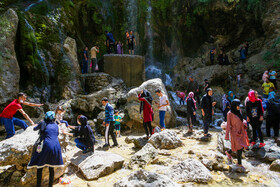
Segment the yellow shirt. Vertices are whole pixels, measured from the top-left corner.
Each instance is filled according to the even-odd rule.
[[[266,83],[267,82],[263,83],[262,87],[264,88],[264,94],[267,95],[269,94],[269,89],[272,87],[274,87],[274,84],[272,82]]]

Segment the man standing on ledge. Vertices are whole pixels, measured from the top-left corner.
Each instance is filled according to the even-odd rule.
[[[111,137],[114,143],[113,146],[114,147],[118,146],[118,144],[114,131],[114,119],[113,114],[114,116],[114,111],[113,107],[109,104],[108,99],[105,97],[103,97],[101,103],[102,101],[102,105],[105,106],[105,119],[103,123],[103,124],[105,127],[105,145],[102,147],[105,148],[110,147],[109,140],[109,135],[111,135]]]
[[[166,129],[164,121],[165,119],[165,115],[167,110],[167,106],[169,106],[169,102],[167,96],[163,94],[161,90],[160,89],[156,89],[155,93],[156,93],[158,97],[159,95],[160,103],[155,103],[158,104],[159,114],[161,129],[162,131]]]
[[[212,122],[212,117],[214,114],[213,106],[217,105],[216,104],[216,102],[212,102],[212,98],[213,92],[211,88],[208,88],[207,91],[207,93],[203,96],[201,104],[201,109],[203,118],[204,126],[204,136],[207,136],[211,137],[211,134],[208,133],[210,123]]]
[[[21,104],[34,107],[39,107],[43,105],[44,104],[37,104],[25,102],[27,97],[23,92],[19,93],[17,99],[16,99],[7,106],[0,115],[0,123],[4,125],[6,130],[7,135],[5,139],[7,139],[13,136],[14,136],[15,132],[14,125],[18,126],[25,130],[28,126],[24,121],[17,118],[13,117],[18,110],[25,118],[25,119],[29,121],[32,126],[36,125],[30,118],[23,110]]]

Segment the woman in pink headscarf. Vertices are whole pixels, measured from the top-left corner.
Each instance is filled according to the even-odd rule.
[[[263,119],[263,109],[261,100],[256,97],[256,94],[254,90],[253,90],[248,93],[248,96],[249,100],[246,104],[246,109],[247,121],[252,125],[253,133],[253,138],[251,144],[253,147],[256,143],[257,137],[257,131],[260,141],[259,148],[260,146],[260,148],[265,146],[263,139],[263,135],[261,129],[261,127]]]
[[[196,121],[196,111],[197,107],[196,106],[196,102],[194,98],[194,93],[192,92],[191,91],[186,99],[187,107],[187,116],[189,127],[189,128],[188,132],[192,133],[193,131],[192,126],[193,128],[193,125]]]

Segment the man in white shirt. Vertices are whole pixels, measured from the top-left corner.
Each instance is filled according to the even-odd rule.
[[[91,65],[92,71],[92,73],[95,72],[97,63],[96,53],[99,53],[99,49],[95,44],[91,49],[91,61],[92,65],[91,63],[92,67]]]
[[[161,130],[165,130],[166,126],[165,128],[164,118],[165,120],[165,114],[167,110],[167,106],[169,106],[169,102],[167,96],[163,94],[161,90],[160,89],[156,89],[155,93],[156,93],[158,97],[159,95],[160,103],[156,103],[158,106],[159,112],[159,116],[160,120]]]

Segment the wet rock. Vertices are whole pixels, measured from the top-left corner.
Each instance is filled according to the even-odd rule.
[[[82,174],[85,178],[87,180],[93,180],[110,174],[116,170],[121,169],[123,165],[124,161],[124,159],[120,156],[116,154],[108,152],[100,151],[95,151],[94,154],[89,153],[87,154],[83,154],[80,152],[71,159],[71,163],[80,170]]]
[[[247,171],[244,167],[240,167],[236,165],[230,165],[229,167],[229,171],[239,173],[247,173],[250,171]]]
[[[211,160],[210,160],[203,158],[201,161],[201,162],[205,167],[211,171],[213,170],[213,166],[214,162]]]
[[[148,143],[140,150],[134,154],[131,158],[129,163],[129,167],[132,168],[135,166],[142,167],[144,167],[150,162],[158,155],[158,151],[149,143]]]
[[[135,148],[141,148],[145,146],[148,142],[147,138],[144,136],[141,137],[137,136],[128,136],[127,138],[126,136],[125,142],[128,144],[133,143]]]
[[[139,112],[140,105],[140,101],[138,99],[138,94],[142,91],[140,90],[146,89],[152,94],[154,101],[160,102],[159,101],[158,97],[155,93],[156,88],[157,89],[161,89],[164,94],[168,96],[168,94],[164,85],[161,79],[157,78],[158,79],[152,79],[145,82],[140,86],[129,91],[127,95],[127,104],[126,109],[131,120],[136,121],[134,122],[142,123],[143,121],[142,116]],[[176,116],[174,111],[172,107],[168,105],[167,109],[168,108],[166,113],[165,120],[166,125],[168,128],[173,127],[175,127],[176,123]],[[154,113],[154,123],[153,121],[154,126],[157,125],[159,126],[159,114],[158,109],[155,104],[153,107]]]
[[[193,150],[189,150],[188,153],[189,154],[194,154],[194,151]]]
[[[164,149],[175,149],[175,148],[183,146],[183,142],[181,140],[178,136],[176,132],[172,130],[165,130],[151,136],[151,137],[148,142],[152,144],[155,148]]]
[[[166,156],[170,156],[172,154],[167,150],[159,150],[158,153],[160,155]]]
[[[172,166],[166,173],[166,175],[172,179],[173,181],[180,182],[189,182],[206,183],[210,182],[213,178],[210,172],[200,161],[193,159],[188,159],[184,161],[179,163],[179,164]]]
[[[230,149],[231,149],[231,144],[230,140],[225,140],[225,135],[226,133],[227,132],[223,131],[221,132],[216,136],[218,136],[217,139],[218,143],[217,141],[217,147],[218,151],[219,151],[224,154],[225,152],[226,151]]]
[[[276,159],[278,160],[273,161],[271,165],[270,166],[270,170],[280,172],[280,159]]]
[[[159,187],[159,186],[170,187],[175,187],[180,186],[164,175],[159,174],[141,169],[135,172],[134,172],[127,177],[118,182],[114,184],[114,187],[140,187],[138,186],[145,187],[150,187],[154,186]]]
[[[16,12],[12,9],[8,9],[3,15],[1,15],[0,21],[1,25],[0,38],[0,78],[0,104],[3,104],[9,101],[14,99],[19,90],[20,70],[17,59],[15,49],[16,36],[18,24],[19,19]]]

